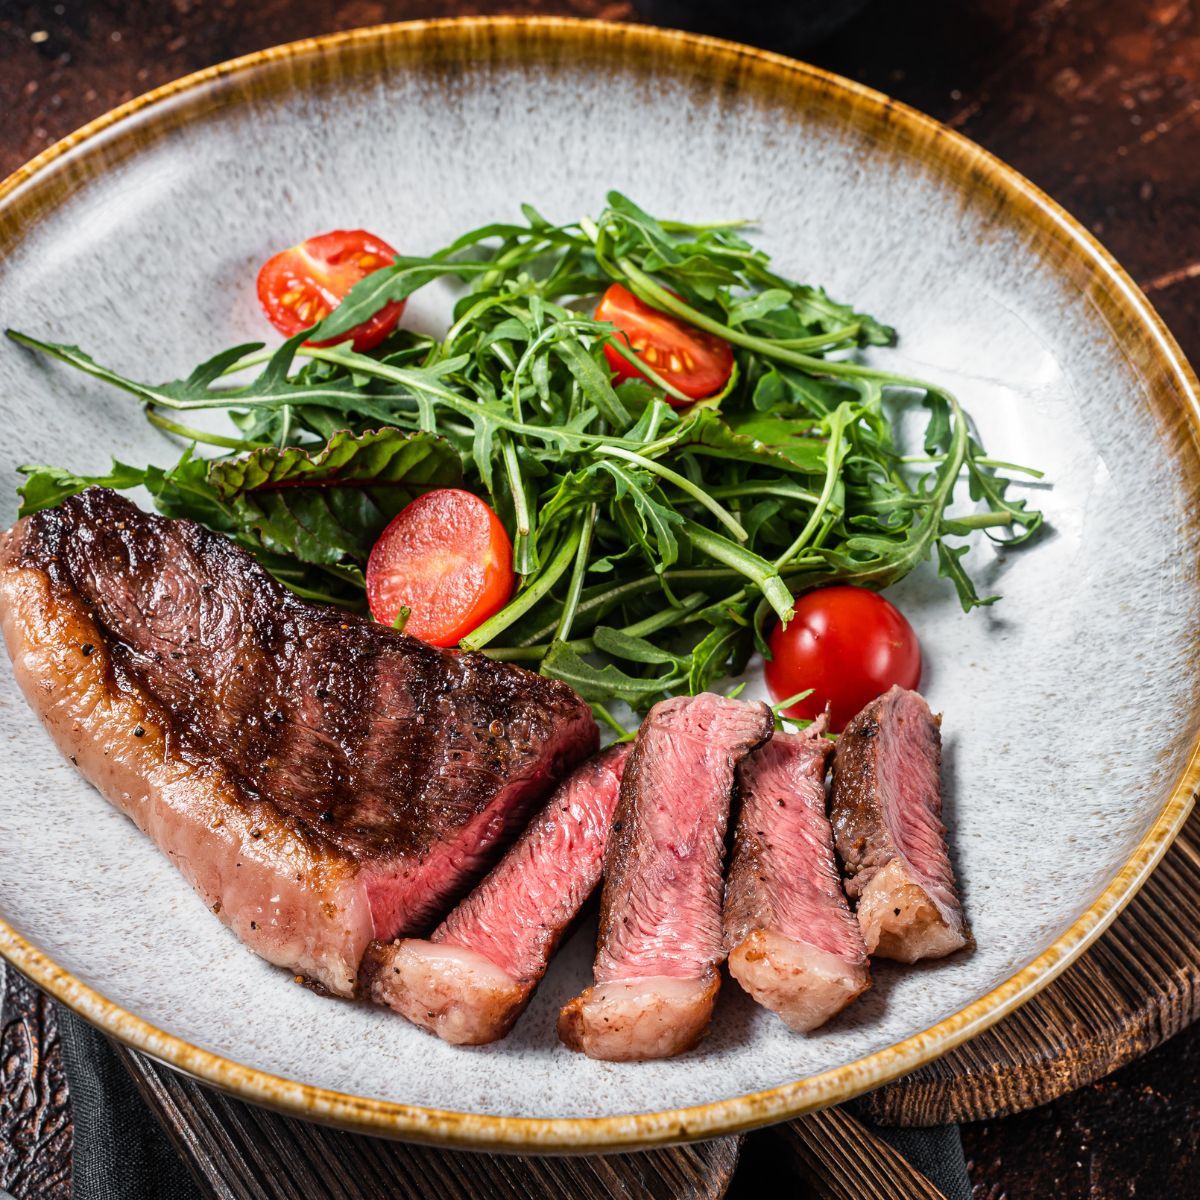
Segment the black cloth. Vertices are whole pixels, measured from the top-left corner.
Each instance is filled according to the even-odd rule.
[[[922,1173],[949,1200],[972,1200],[973,1194],[966,1163],[959,1127],[955,1125],[915,1128],[892,1127],[875,1124],[858,1112],[857,1117],[880,1138],[905,1158],[909,1164]]]
[[[201,1200],[201,1193],[103,1034],[59,1005],[58,1017],[74,1125],[72,1161],[72,1200]]]

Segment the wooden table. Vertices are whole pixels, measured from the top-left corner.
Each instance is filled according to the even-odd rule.
[[[877,0],[843,32],[805,54],[810,60],[903,99],[956,127],[1020,169],[1084,221],[1129,269],[1155,303],[1193,361],[1200,360],[1200,8],[1199,0]],[[545,12],[631,20],[637,7],[619,0],[533,0],[519,4],[361,0],[187,0],[33,3],[0,0],[0,174],[5,174],[67,132],[120,101],[191,70],[280,41],[387,20],[485,12]],[[1189,1023],[1200,1007],[1200,824],[1195,820],[1142,909],[1187,926],[1149,993],[1096,989],[1105,972],[1120,974],[1137,958],[1137,939],[1114,930],[1088,966],[1026,1013],[1026,1035],[998,1033],[869,1101],[877,1114],[934,1119],[994,1110],[997,1083],[985,1089],[989,1110],[960,1081],[1004,1067],[1012,1110],[1097,1076]],[[1121,1071],[1032,1111],[962,1127],[977,1197],[1200,1197],[1200,1028],[1193,1027]],[[69,1195],[70,1116],[52,1008],[9,971],[0,990],[0,1184],[21,1199],[66,1200]],[[836,1110],[786,1136],[759,1134],[748,1138],[730,1196],[750,1197],[796,1164],[817,1194],[835,1195],[821,1180],[820,1145],[859,1136]],[[1090,1032],[1071,1016],[1102,993],[1107,1011]],[[1035,1072],[1067,1034],[1087,1052],[1055,1059],[1056,1072]],[[1107,1035],[1116,1011],[1129,1036],[1120,1041]],[[1017,1070],[1021,1054],[1033,1063],[1028,1079]],[[1038,1051],[1033,1026],[1045,1035]]]

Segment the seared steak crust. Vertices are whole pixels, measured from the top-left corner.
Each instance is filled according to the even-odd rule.
[[[576,729],[575,758],[595,737],[585,705],[564,685],[476,654],[448,653],[361,617],[306,603],[279,585],[232,542],[190,521],[171,521],[145,513],[112,491],[94,488],[29,518],[18,565],[45,571],[53,586],[81,596],[106,641],[116,689],[141,691],[155,703],[180,755],[199,764],[218,760],[248,797],[270,800],[305,837],[361,858],[424,851],[447,830],[478,812],[565,722]]]
[[[971,938],[961,908],[942,823],[940,722],[919,694],[896,687],[869,704],[847,726],[839,740],[834,763],[831,815],[837,849],[844,866],[847,894],[857,902],[856,912],[870,954],[907,961],[946,955],[968,944]]]
[[[340,896],[338,907],[359,912],[339,946],[308,948],[302,962],[335,991],[348,991],[366,940],[424,928],[487,867],[495,848],[563,773],[595,749],[597,734],[589,709],[567,686],[476,655],[438,650],[360,617],[307,604],[279,585],[235,544],[193,523],[148,515],[111,491],[95,488],[24,520],[8,535],[0,565],[0,613],[17,677],[64,752],[75,756],[85,717],[96,750],[79,756],[81,770],[174,856],[208,901],[256,949],[285,966],[302,965],[291,949],[256,943],[230,906],[245,903],[244,888],[207,880],[201,863],[219,828],[249,823],[251,843],[273,843],[279,856],[266,875],[294,885],[296,905],[328,903],[332,880],[356,879],[355,897]],[[223,816],[203,828],[154,782],[135,787],[140,766],[117,786],[103,765],[157,740],[162,763],[211,797],[220,793]],[[97,695],[104,704],[143,714],[135,729],[94,720]],[[90,698],[79,695],[77,681],[45,657],[61,650],[89,672]],[[26,652],[53,625],[57,639],[80,637],[68,647],[42,644],[40,656]]]
[[[656,703],[644,720],[622,781],[621,796],[605,856],[605,879],[593,986],[563,1008],[560,1018],[559,1035],[569,1045],[597,1058],[629,1059],[670,1056],[691,1048],[706,1032],[719,982],[716,969],[725,956],[721,923],[722,862],[734,773],[739,761],[771,736],[774,722],[768,707],[706,694]]]

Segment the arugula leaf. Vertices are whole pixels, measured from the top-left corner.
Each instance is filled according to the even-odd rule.
[[[679,656],[657,646],[646,638],[631,635],[626,632],[606,626],[597,626],[591,636],[591,642],[596,649],[618,658],[645,664],[670,664],[678,670],[683,667],[683,661]]]
[[[369,319],[388,304],[403,301],[425,284],[448,275],[463,278],[494,269],[494,264],[487,262],[448,261],[443,257],[422,258],[399,256],[392,264],[371,273],[352,288],[341,303],[313,330],[305,331],[304,337],[317,341],[327,341],[344,336],[356,326]]]
[[[960,560],[969,552],[969,546],[963,545],[952,547],[941,540],[937,541],[938,575],[952,580],[964,611],[968,612],[975,607],[990,606],[1001,598],[995,595],[984,598],[979,597],[973,583],[963,567]]]
[[[632,418],[611,384],[609,371],[601,366],[594,357],[577,342],[567,341],[557,341],[552,344],[555,354],[563,360],[579,385],[585,398],[594,405],[599,413],[618,429],[625,429],[631,422]]]
[[[987,457],[958,401],[941,387],[858,361],[854,348],[892,344],[893,329],[811,284],[783,276],[736,222],[708,224],[658,218],[615,191],[598,217],[560,225],[526,205],[519,220],[485,223],[426,257],[405,257],[363,279],[321,325],[267,351],[258,342],[224,349],[181,378],[155,385],[128,379],[77,348],[9,332],[12,339],[131,394],[160,431],[191,445],[173,468],[137,467],[115,461],[107,474],[87,478],[48,464],[24,467],[22,512],[50,506],[87,486],[145,487],[162,513],[195,518],[239,541],[288,587],[315,601],[362,606],[365,558],[385,521],[421,489],[460,482],[486,496],[510,532],[520,584],[508,605],[465,638],[462,645],[536,666],[577,686],[610,725],[606,702],[621,700],[642,709],[664,694],[713,687],[765,644],[771,621],[789,619],[793,594],[839,581],[883,589],[932,558],[966,609],[996,600],[976,594],[965,539],[981,531],[1008,548],[1033,543],[1044,521],[1012,476],[1031,471]],[[615,383],[604,353],[615,327],[590,317],[598,294],[620,281],[647,304],[733,346],[735,367],[721,392],[695,404],[656,371]],[[306,337],[340,337],[384,306],[439,278],[462,288],[444,336],[399,330],[368,354],[347,343],[310,346]],[[899,415],[923,412],[923,456],[909,455],[899,444]],[[235,428],[231,435],[192,428],[186,416],[192,410],[224,410]],[[212,461],[195,455],[196,443],[221,452]]]
[[[55,467],[38,464],[25,464],[17,469],[27,479],[17,490],[24,500],[19,511],[22,516],[42,508],[51,507],[91,486],[97,486],[128,490],[141,486],[150,492],[157,506],[165,515],[192,518],[222,532],[232,532],[237,528],[229,511],[207,481],[207,461],[194,457],[190,448],[175,465],[166,469],[155,466],[133,468],[114,459],[109,474],[94,476],[78,476]]]
[[[281,569],[282,564],[295,563],[343,569],[339,580],[360,587],[368,553],[385,526],[413,497],[432,487],[457,485],[461,480],[461,460],[450,445],[436,436],[387,428],[355,435],[343,430],[314,455],[298,447],[260,449],[236,459],[202,460],[188,453],[172,469],[133,468],[115,461],[108,475],[82,478],[51,467],[29,465],[19,469],[27,478],[21,488],[22,514],[53,505],[93,484],[125,490],[145,485],[163,515],[196,519],[236,538],[289,586],[301,585],[312,576]]]
[[[134,381],[100,364],[76,347],[40,341],[9,330],[7,336],[130,393],[148,405],[177,410],[224,408],[244,411],[258,409],[274,412],[289,407],[326,409],[342,415],[387,424],[422,394],[441,394],[454,401],[458,398],[444,386],[443,378],[463,365],[460,360],[448,360],[428,368],[390,368],[388,373],[401,387],[376,391],[356,383],[349,373],[301,383],[288,373],[305,335],[301,333],[284,343],[273,353],[262,372],[250,383],[240,387],[215,387],[216,381],[256,351],[262,344],[241,345],[212,357],[184,379],[155,385]],[[343,355],[348,365],[353,366],[353,356]],[[334,350],[316,352],[336,357]]]
[[[718,624],[711,629],[694,649],[688,678],[689,692],[695,694],[709,690],[717,680],[739,672],[743,668],[752,648],[752,634],[746,626],[729,621]]]
[[[825,443],[816,422],[783,418],[776,414],[749,414],[736,418],[728,425],[710,413],[697,414],[695,426],[680,443],[702,445],[707,453],[808,475],[824,474]],[[708,418],[702,425],[701,417]]]
[[[27,464],[17,467],[18,472],[27,478],[17,489],[22,499],[18,515],[23,516],[42,509],[55,507],[64,500],[92,486],[108,487],[120,490],[131,489],[144,484],[146,469],[129,466],[114,459],[109,473],[100,476],[84,477],[54,466],[42,464]]]
[[[653,564],[656,571],[662,573],[678,559],[678,545],[674,527],[684,523],[684,518],[672,508],[652,477],[643,471],[632,470],[617,462],[602,460],[595,464],[595,469],[607,472],[616,480],[615,496],[616,513],[621,524],[642,549],[647,561]]]
[[[669,671],[651,679],[638,678],[620,670],[612,664],[597,667],[588,662],[567,642],[553,641],[542,662],[539,673],[569,683],[585,700],[603,702],[611,700],[621,700],[638,710],[647,707],[682,680],[682,675]]]
[[[792,294],[789,290],[780,288],[771,288],[764,291],[752,294],[736,301],[728,310],[727,315],[728,322],[732,326],[742,325],[748,322],[758,321],[777,310],[785,309],[790,303]]]

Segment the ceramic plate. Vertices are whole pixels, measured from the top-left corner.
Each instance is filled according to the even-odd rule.
[[[714,1135],[847,1097],[928,1061],[1028,998],[1098,934],[1155,864],[1191,806],[1200,705],[1196,382],[1145,299],[1090,236],[1023,179],[956,135],[874,93],[795,62],[692,36],[604,25],[496,20],[403,25],[288,46],[207,71],[126,106],[64,142],[9,180],[0,199],[0,323],[87,347],[138,378],[175,377],[217,348],[264,334],[253,290],[256,267],[274,249],[326,228],[364,226],[417,253],[529,201],[559,220],[595,211],[616,186],[653,211],[698,219],[753,216],[783,272],[818,281],[900,328],[901,344],[879,360],[957,389],[995,455],[1044,467],[1054,486],[1036,493],[1052,528],[1038,548],[1006,556],[978,547],[978,570],[1002,603],[964,616],[947,584],[923,568],[896,589],[927,650],[926,694],[945,715],[947,807],[952,849],[979,949],[916,969],[879,965],[874,990],[816,1035],[800,1037],[727,985],[711,1035],[698,1050],[673,1061],[630,1065],[588,1061],[556,1043],[554,1013],[588,978],[591,930],[581,930],[560,956],[512,1037],[487,1049],[453,1049],[382,1010],[319,998],[249,953],[207,911],[156,848],[85,785],[55,751],[2,668],[0,678],[0,950],[47,989],[129,1044],[250,1099],[371,1131],[473,1146],[599,1148]],[[0,348],[0,518],[15,515],[14,465],[35,459],[99,471],[110,454],[135,462],[174,456],[127,398],[9,346]],[[410,301],[408,321],[433,327],[444,319],[447,297],[430,289]]]

